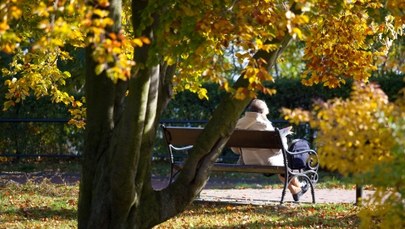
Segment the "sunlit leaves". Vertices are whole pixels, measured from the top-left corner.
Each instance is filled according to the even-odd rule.
[[[304,117],[310,121],[312,127],[318,129],[319,134],[316,140],[320,158],[324,165],[332,170],[336,170],[344,174],[360,173],[370,171],[375,165],[391,158],[391,151],[395,143],[392,137],[392,131],[389,127],[389,122],[394,106],[388,102],[388,98],[379,88],[372,84],[368,85],[355,84],[350,99],[344,100],[336,99],[326,102],[319,102],[316,106],[312,114],[304,111],[297,110],[286,114],[288,118]]]
[[[46,3],[41,1],[10,1],[18,4],[19,9],[29,20],[20,20],[16,15],[8,20],[8,24],[13,28],[11,30],[16,39],[11,39],[6,36],[1,36],[1,40],[3,47],[14,46],[8,53],[13,54],[13,58],[8,68],[2,69],[3,76],[10,78],[4,82],[9,89],[5,96],[7,100],[4,105],[5,110],[16,103],[20,102],[33,93],[37,98],[44,96],[49,96],[52,101],[69,105],[74,101],[74,98],[67,93],[60,90],[60,86],[65,85],[66,79],[70,77],[70,73],[62,71],[58,69],[58,62],[71,59],[70,54],[63,49],[66,44],[80,47],[84,47],[84,35],[80,30],[80,23],[77,19],[80,15],[84,13],[82,5],[74,2],[66,1],[59,1],[55,3],[50,2]],[[8,6],[3,8],[4,12],[13,12],[13,7]]]
[[[213,1],[208,4],[195,2],[182,5],[179,10],[184,12],[171,19],[176,21],[170,23],[171,27],[163,31],[167,32],[163,46],[169,45],[177,48],[169,48],[163,54],[166,61],[170,64],[178,63],[180,70],[175,79],[175,91],[180,91],[186,89],[180,81],[198,80],[191,85],[201,85],[206,81],[215,82],[228,92],[235,93],[235,97],[242,97],[241,92],[247,92],[246,96],[254,96],[258,90],[269,94],[274,92],[264,87],[263,82],[272,81],[265,62],[258,64],[252,55],[260,50],[270,52],[279,48],[279,42],[270,42],[276,38],[281,38],[284,34],[286,19],[283,6],[273,1]],[[231,86],[233,79],[229,79],[229,73],[234,67],[232,61],[241,65],[249,64],[239,75],[243,75],[248,80],[249,84],[245,90],[239,89],[234,90]],[[190,14],[185,12],[189,8],[188,4],[193,5],[195,9],[200,9],[193,12],[193,19],[189,18]],[[236,52],[228,52],[232,49]]]
[[[295,15],[292,11],[288,10],[286,13],[287,22],[287,26],[289,33],[293,35],[293,37],[296,37],[301,40],[305,38],[305,36],[303,32],[301,30],[302,25],[306,25],[309,21],[309,17],[307,15],[303,14]]]
[[[11,79],[5,81],[6,86],[9,88],[5,97],[9,100],[14,100],[3,105],[6,110],[9,105],[13,105],[14,102],[20,102],[32,93],[38,98],[44,96],[50,96],[52,101],[57,102],[62,102],[67,105],[75,99],[66,93],[59,90],[58,85],[65,85],[65,80],[71,76],[68,72],[63,72],[57,68],[57,54],[47,51],[43,53],[44,49],[40,49],[39,53],[34,51],[26,54],[22,51],[20,51],[14,56],[15,60],[10,65],[11,70],[3,69],[3,76],[9,76]],[[26,61],[26,63],[21,63],[19,57]],[[18,74],[23,74],[23,77],[18,77]]]
[[[401,225],[404,215],[405,178],[404,174],[405,162],[404,152],[405,146],[405,111],[402,96],[394,103],[389,102],[383,91],[373,84],[365,85],[360,83],[356,83],[349,99],[336,99],[325,102],[318,102],[313,111],[293,110],[284,109],[284,113],[287,119],[295,121],[302,120],[310,122],[311,126],[318,130],[318,135],[316,139],[316,145],[322,165],[330,169],[338,171],[345,175],[352,175],[357,178],[358,182],[375,186],[377,190],[368,203],[368,207],[361,212],[362,224],[365,228],[375,225],[384,228]]]
[[[142,39],[138,39],[130,40],[125,37],[122,33],[117,34],[113,33],[108,33],[106,37],[99,41],[99,43],[94,44],[93,59],[98,63],[95,69],[96,74],[100,74],[104,71],[106,71],[107,75],[113,82],[117,82],[119,80],[126,80],[130,78],[131,68],[136,64],[133,60],[133,47],[138,46],[143,46]],[[149,42],[145,37],[144,41]]]
[[[85,98],[83,97],[80,102],[79,100],[75,101],[72,102],[72,107],[69,111],[71,118],[68,123],[73,125],[79,128],[83,128],[85,127],[86,115],[86,107],[84,106],[85,100]]]
[[[402,33],[404,26],[399,24],[397,19],[387,13],[386,9],[382,9],[384,2],[376,0],[368,0],[364,1],[336,1],[334,8],[327,4],[320,4],[320,8],[311,8],[316,11],[307,12],[310,14],[309,26],[305,32],[306,38],[304,39],[306,43],[304,59],[307,65],[307,69],[303,75],[303,83],[309,85],[321,83],[326,86],[333,88],[338,87],[348,79],[353,79],[366,82],[371,75],[372,72],[376,70],[380,60],[384,59],[392,45],[392,41],[396,39],[398,34]]]
[[[390,10],[395,18],[396,18],[395,23],[395,27],[400,28],[404,26],[405,22],[405,2],[402,0],[388,0],[387,2],[387,6],[388,10]]]
[[[310,76],[303,82],[308,85],[321,83],[331,88],[338,87],[341,83],[345,83],[345,79],[352,78],[358,80],[367,81],[373,70],[377,70],[374,64],[375,52],[367,51],[368,47],[365,41],[368,34],[367,19],[363,14],[353,14],[347,11],[345,15],[325,18],[316,26],[312,27],[311,32],[312,36],[307,40],[304,58],[307,63],[307,69],[303,77]]]
[[[404,206],[405,196],[405,140],[405,114],[404,109],[401,109],[403,117],[391,123],[391,127],[394,131],[392,137],[396,140],[396,145],[392,151],[393,156],[393,160],[377,165],[374,170],[368,173],[363,179],[365,183],[370,183],[377,187],[375,194],[365,203],[371,207],[361,210],[360,215],[362,221],[362,225],[365,229],[371,225],[377,225],[382,228],[401,227],[405,226],[404,218],[405,216]]]
[[[4,75],[8,78],[7,85],[10,89],[5,106],[8,107],[32,94],[36,96],[51,96],[54,101],[59,101],[73,106],[75,99],[61,91],[61,87],[70,76],[56,70],[59,62],[72,59],[65,49],[66,44],[75,47],[91,46],[94,51],[92,55],[96,63],[95,72],[100,75],[107,75],[113,82],[130,79],[133,66],[134,48],[149,44],[154,55],[149,55],[148,64],[158,64],[164,62],[169,65],[176,65],[176,74],[173,78],[174,92],[189,90],[196,93],[201,98],[207,98],[202,85],[206,82],[213,82],[238,98],[255,97],[257,92],[272,94],[274,90],[267,88],[264,83],[274,81],[273,76],[269,72],[272,63],[256,57],[256,53],[271,53],[280,48],[282,39],[289,35],[306,43],[305,59],[307,64],[307,70],[304,74],[306,84],[322,83],[329,87],[337,87],[348,79],[366,81],[378,62],[383,60],[396,34],[401,33],[403,13],[401,1],[393,0],[384,5],[379,0],[345,1],[333,1],[299,0],[286,3],[282,1],[266,0],[221,1],[217,0],[205,1],[157,2],[149,5],[141,17],[140,30],[157,20],[153,16],[157,9],[163,9],[170,13],[159,14],[159,21],[154,26],[153,40],[143,37],[136,37],[130,24],[131,16],[131,6],[129,1],[123,1],[122,22],[118,29],[112,29],[115,25],[108,8],[110,4],[108,0],[91,1],[90,6],[81,1],[66,0],[58,1],[27,1],[5,0],[0,5],[0,48],[3,52],[13,54],[13,60],[8,69],[3,70]],[[243,76],[248,84],[242,88],[232,88],[235,78]],[[383,14],[379,11],[385,5],[390,11]],[[22,15],[33,16],[28,20],[19,20]],[[379,20],[373,18],[371,11],[381,16]]]
[[[109,5],[109,1],[98,1],[95,8],[89,8],[85,17],[85,26],[83,29],[87,35],[86,44],[93,47],[93,58],[97,64],[95,68],[95,73],[99,75],[103,72],[114,82],[121,80],[128,80],[130,77],[131,70],[135,63],[133,60],[133,51],[135,46],[141,46],[145,43],[149,43],[149,40],[145,38],[138,38],[134,39],[123,30],[117,31],[108,31],[113,26],[115,22],[110,18],[109,11],[103,8]],[[124,23],[130,23],[126,18],[127,14],[124,14]],[[102,8],[97,8],[98,5]],[[127,28],[125,24],[124,27]]]
[[[10,22],[17,20],[21,17],[22,13],[21,7],[18,1],[14,0],[5,0],[0,3],[0,51],[7,53],[11,53],[17,48],[19,43],[21,39],[17,35],[10,26]]]
[[[2,69],[3,76],[10,78],[4,82],[8,89],[4,110],[14,105],[32,94],[37,97],[48,96],[56,103],[63,103],[75,110],[77,102],[74,97],[61,90],[62,86],[66,84],[66,79],[70,78],[70,73],[59,71],[59,62],[71,60],[70,53],[66,51],[66,46],[81,48],[88,46],[94,46],[93,57],[98,64],[95,70],[98,74],[103,72],[115,82],[119,80],[127,80],[130,76],[131,69],[134,65],[133,56],[134,47],[150,43],[147,38],[135,38],[126,36],[123,32],[114,33],[107,30],[114,23],[109,16],[109,11],[101,8],[109,6],[109,2],[104,0],[93,3],[99,8],[94,8],[82,2],[70,1],[18,1],[10,0],[0,4],[0,49],[4,52],[12,55],[12,61],[7,68]],[[31,20],[20,20],[22,14]]]
[[[395,142],[395,145],[391,151],[393,159],[387,162],[384,162],[375,166],[373,170],[366,174],[362,179],[364,183],[372,183],[377,189],[374,195],[367,202],[371,207],[363,210],[360,214],[362,221],[362,226],[365,228],[371,225],[377,225],[382,228],[401,227],[405,226],[404,220],[405,214],[404,208],[405,196],[405,113],[404,99],[405,94],[402,92],[395,104],[396,108],[393,113],[395,115],[389,123],[389,127],[392,131],[392,138]]]

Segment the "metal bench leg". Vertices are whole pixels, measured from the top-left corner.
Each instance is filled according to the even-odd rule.
[[[281,200],[280,201],[280,205],[282,205],[284,201],[285,196],[287,187],[289,183],[288,175],[287,174],[284,178],[284,184],[282,192]]]
[[[355,205],[357,206],[361,206],[362,204],[361,205],[361,200],[363,196],[363,187],[360,185],[356,184],[356,198]]]
[[[306,175],[304,174],[301,174],[297,175],[297,176],[303,179],[306,183],[310,185],[311,192],[312,198],[312,203],[316,203],[315,198],[315,194],[314,185],[310,178]]]
[[[308,176],[302,176],[304,179],[310,186],[312,198],[312,203],[313,203],[317,202],[315,200],[315,194],[313,182],[311,180]]]
[[[170,175],[170,179],[168,183],[168,186],[172,184],[174,180],[174,177],[176,177],[180,171],[181,170],[176,170],[175,172],[174,166],[172,166]]]
[[[311,181],[309,181],[311,190],[312,198],[312,203],[316,204],[314,203],[316,203],[315,198],[315,193],[313,185]]]

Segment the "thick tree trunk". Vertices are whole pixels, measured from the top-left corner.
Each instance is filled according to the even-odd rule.
[[[148,210],[139,211],[141,200],[151,198],[156,192],[152,190],[150,173],[151,157],[158,117],[156,111],[158,102],[159,76],[158,67],[153,67],[139,72],[137,76],[133,78],[128,82],[120,82],[116,85],[105,76],[98,76],[89,71],[86,81],[87,99],[87,114],[88,120],[86,128],[86,146],[83,158],[83,164],[79,203],[79,228],[138,228],[145,224],[141,222],[151,216]],[[124,94],[126,87],[129,92],[128,97]],[[150,200],[146,206],[150,206],[154,203]]]
[[[82,177],[81,177],[79,201],[79,213],[78,217],[79,223],[79,228],[90,228],[95,224],[91,221],[97,221],[102,225],[107,225],[110,217],[97,217],[101,215],[106,216],[111,209],[108,202],[109,196],[108,177],[110,168],[109,161],[111,138],[114,127],[113,114],[114,108],[114,92],[115,87],[105,75],[96,76],[94,72],[94,65],[91,59],[91,54],[89,54],[87,60],[88,68],[86,80],[87,117],[86,129],[85,150],[83,154]]]

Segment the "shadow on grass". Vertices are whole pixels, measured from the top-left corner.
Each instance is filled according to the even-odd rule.
[[[77,218],[77,211],[74,209],[60,209],[56,210],[49,207],[27,207],[25,208],[21,208],[13,210],[2,211],[1,213],[3,218],[7,221],[7,219],[23,218],[27,220],[76,220]]]

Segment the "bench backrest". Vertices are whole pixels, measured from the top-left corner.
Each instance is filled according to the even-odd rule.
[[[269,131],[247,130],[235,129],[225,146],[229,147],[250,148],[261,148],[278,149],[282,149],[283,147],[282,141],[278,130],[273,131]],[[202,132],[204,128],[188,127],[177,127],[169,126],[167,127],[163,127],[165,136],[167,143],[175,146],[194,145],[198,137]]]

